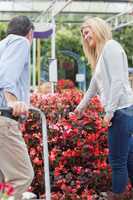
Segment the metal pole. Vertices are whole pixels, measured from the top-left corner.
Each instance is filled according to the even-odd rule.
[[[41,65],[40,67],[41,63],[40,58],[41,51],[40,40],[38,37],[37,42],[37,71],[38,77],[37,75],[37,80],[38,86],[40,83],[40,69]]]
[[[65,4],[58,12],[54,14],[54,17],[60,13],[62,11],[71,3],[72,3],[73,0],[67,0],[65,3]]]
[[[46,200],[51,200],[50,187],[50,180],[49,165],[49,159],[48,146],[48,142],[47,129],[46,122],[46,118],[43,112],[40,111],[40,113],[42,121],[42,125],[43,141],[43,145],[44,149],[43,147],[44,159],[44,165],[45,181],[45,190]]]
[[[36,39],[33,39],[33,69],[32,76],[32,80],[33,90],[36,86]]]
[[[52,23],[53,31],[51,41],[51,57],[54,61],[55,59],[55,54],[56,56],[55,50],[56,52],[55,48],[55,44],[56,32],[56,28],[55,19],[53,14],[53,10],[52,12]],[[52,93],[54,93],[54,82],[52,81],[51,83]]]
[[[45,193],[46,199],[44,200],[51,200],[51,196],[50,181],[49,163],[49,159],[48,146],[48,141],[47,128],[47,124],[45,114],[40,110],[41,109],[33,108],[28,109],[32,112],[36,112],[39,113],[42,121],[42,127],[43,143],[43,148],[44,162],[44,166],[45,182]]]
[[[30,107],[29,110],[30,112],[39,113],[40,115],[42,127],[43,144],[43,148],[44,162],[44,174],[45,178],[44,176],[45,182],[45,196],[46,196],[45,200],[51,200],[50,182],[50,178],[49,165],[49,160],[48,145],[48,141],[47,128],[47,124],[45,114],[39,109],[32,107]],[[8,107],[0,107],[0,111],[2,112],[5,111],[9,113],[9,112],[12,113],[12,109]],[[25,121],[25,116],[20,116],[20,119]]]
[[[56,2],[58,0],[53,0],[49,6],[45,11],[45,9],[43,10],[42,11],[40,15],[35,19],[35,23],[36,22],[40,21],[40,19],[42,16],[44,20],[44,18],[47,14],[49,11],[53,6]]]
[[[55,19],[53,15],[52,17],[52,24],[53,30],[51,43],[51,47],[52,47],[51,51],[51,55],[52,59],[55,59],[55,44],[56,30]]]

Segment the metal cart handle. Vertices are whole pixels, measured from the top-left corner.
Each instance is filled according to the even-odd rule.
[[[36,112],[40,114],[40,117],[42,121],[42,127],[43,143],[43,147],[44,163],[44,174],[45,188],[45,192],[46,200],[51,200],[50,182],[50,178],[49,165],[49,160],[48,145],[48,141],[47,128],[47,124],[45,115],[40,109],[32,107],[30,107],[29,110],[30,112],[34,112],[34,113]],[[12,109],[7,107],[3,108],[5,107],[0,107],[0,111],[7,111],[12,112]],[[20,121],[23,120],[23,121],[26,120],[25,116],[23,115],[20,116]]]

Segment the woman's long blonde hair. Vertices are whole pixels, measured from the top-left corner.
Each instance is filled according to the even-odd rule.
[[[92,70],[94,70],[96,66],[98,60],[104,46],[106,42],[107,41],[111,39],[112,39],[112,34],[110,26],[102,19],[97,17],[93,18],[90,18],[86,19],[84,23],[83,23],[81,27],[81,31],[86,27],[90,27],[92,31],[95,35],[96,41],[96,48],[90,48],[88,44],[87,40],[84,39],[84,37],[82,37],[83,47],[84,52],[86,57],[87,57],[88,61],[89,62],[90,62]]]

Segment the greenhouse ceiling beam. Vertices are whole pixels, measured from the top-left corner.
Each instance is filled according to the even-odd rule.
[[[108,3],[112,2],[114,3],[117,2],[115,3],[119,2],[126,3],[130,1],[133,1],[131,0],[89,0],[91,2],[104,2],[102,1],[106,2],[110,2]],[[88,0],[73,0],[73,1],[78,2],[88,2]],[[49,0],[45,0],[46,1],[51,1]],[[31,1],[35,1],[37,0],[33,0]],[[39,0],[39,1],[43,1],[43,0]]]
[[[131,25],[133,25],[133,7],[130,8],[130,9],[122,13],[121,13],[109,18],[108,20],[107,18],[107,22],[111,25],[112,29],[112,30],[116,30],[123,27]]]
[[[86,12],[88,11],[84,12],[79,12],[81,11],[77,12],[65,11],[61,12],[60,13],[60,14],[65,15],[70,15],[68,14],[73,15],[83,14],[86,15],[98,15],[96,14],[101,15],[106,15],[104,14],[108,15],[109,14],[110,15],[119,14],[119,12],[112,12],[108,13],[104,12]]]
[[[36,19],[38,14],[39,15],[42,14],[41,20],[44,22],[45,22],[46,15],[44,13],[47,13],[47,17],[47,18],[51,18],[49,16],[51,16],[51,12],[50,10],[47,12],[47,11],[50,6],[52,1],[50,0],[49,1],[43,0],[16,0],[8,1],[0,0],[0,21],[9,21],[12,16],[23,13],[27,15],[32,16],[32,19]],[[103,1],[96,2],[88,1],[73,1],[62,10],[59,8],[63,7],[63,0],[58,0],[55,6],[55,10],[57,14],[60,13],[67,13],[68,15],[72,13],[76,14],[77,13],[84,13],[84,15],[87,15],[91,13],[100,14],[101,16],[101,13],[105,14],[110,14],[110,13],[115,15],[119,12],[120,13],[126,10],[130,7],[129,3],[119,3],[120,1],[117,3],[111,3]],[[9,15],[10,13],[11,17]]]
[[[40,14],[42,12],[40,11],[31,11],[33,10],[26,12],[28,11],[0,11],[0,13],[7,14],[17,14],[22,13],[31,14],[35,15],[33,14]]]
[[[14,13],[10,12],[12,13],[8,12],[9,13],[4,12],[0,12],[0,22],[9,22],[11,19],[12,18],[16,16],[17,15],[25,15],[29,17],[30,19],[34,21],[34,17],[35,19],[38,15],[38,12],[34,13],[35,12],[12,12]]]
[[[66,8],[67,8],[67,6],[71,4],[73,0],[53,0],[51,5],[46,9],[48,10],[44,10],[40,15],[35,21],[38,21],[39,18],[41,22],[42,21],[45,19],[45,22],[49,22],[53,19],[51,18],[56,16]]]
[[[114,13],[120,11],[118,12],[122,12],[126,9],[128,9],[129,5],[128,3],[118,3],[120,2],[113,4],[115,3],[99,2],[94,2],[86,1],[88,2],[80,1],[78,2],[74,1],[64,9],[64,12],[89,12],[109,12]],[[16,1],[2,1],[4,0],[0,1],[0,11],[6,11],[6,12],[10,11],[14,12],[15,11],[21,11],[19,12],[25,11],[30,12],[31,10],[33,11],[37,11],[46,12],[50,5],[51,5],[51,1],[42,1],[38,0],[32,1],[34,0],[26,1],[22,0]],[[57,1],[56,5],[56,8],[60,8],[60,5],[61,7],[63,1]]]

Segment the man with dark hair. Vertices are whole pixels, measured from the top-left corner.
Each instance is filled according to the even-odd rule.
[[[28,115],[29,91],[29,66],[30,46],[31,42],[32,44],[34,26],[27,16],[19,16],[12,19],[9,23],[7,30],[7,37],[0,42],[0,107],[12,107],[12,114],[3,111],[0,114],[0,181],[8,182],[14,187],[15,191],[15,200],[22,200],[22,193],[25,192],[31,183],[34,175],[33,170],[25,142],[19,129],[17,119],[22,114]]]
[[[28,17],[24,16],[20,16],[13,18],[8,25],[7,31],[7,35],[12,34],[23,36],[26,36],[29,32],[30,30],[34,30],[34,26],[32,22],[30,21]]]

